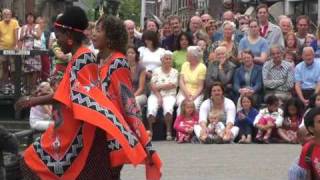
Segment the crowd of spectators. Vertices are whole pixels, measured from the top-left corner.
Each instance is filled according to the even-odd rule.
[[[224,143],[236,142],[243,143],[259,142],[263,143],[276,142],[297,143],[297,133],[299,124],[303,124],[304,110],[316,102],[312,97],[319,95],[320,85],[320,71],[318,56],[318,39],[310,30],[310,20],[308,16],[302,15],[293,20],[287,16],[283,15],[275,22],[270,22],[268,6],[261,3],[256,9],[256,17],[239,14],[229,11],[224,12],[222,19],[215,19],[208,14],[196,15],[191,17],[186,30],[183,29],[180,17],[171,15],[160,27],[157,21],[148,20],[140,38],[133,21],[126,19],[125,24],[132,43],[127,53],[128,58],[134,50],[136,58],[132,69],[139,92],[136,99],[141,109],[145,109],[147,116],[147,125],[151,133],[157,127],[153,125],[156,120],[165,122],[167,140],[173,139],[172,123],[176,134],[177,142]],[[136,73],[137,64],[141,70],[139,78]],[[162,107],[162,116],[157,116],[160,107]],[[164,62],[171,64],[170,68],[165,68]],[[154,34],[154,38],[146,38],[152,34]],[[145,97],[142,102],[141,94]]]

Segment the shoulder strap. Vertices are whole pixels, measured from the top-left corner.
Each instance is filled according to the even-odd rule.
[[[311,174],[311,179],[314,180],[315,178],[315,176],[312,163],[312,154],[315,147],[315,143],[311,143],[308,149],[307,150],[306,156],[305,157],[305,161],[309,166],[310,168],[311,166],[310,172],[311,172],[310,176]]]

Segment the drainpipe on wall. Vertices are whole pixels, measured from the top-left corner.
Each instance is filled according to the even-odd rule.
[[[140,27],[143,28],[144,26],[144,18],[146,15],[146,0],[141,0],[141,10],[140,23]]]
[[[286,15],[289,15],[290,13],[290,5],[289,0],[285,0],[284,4],[285,2],[284,7],[284,11]]]
[[[318,15],[317,24],[319,24],[320,22],[320,0],[318,0],[318,6],[317,11],[318,9]]]

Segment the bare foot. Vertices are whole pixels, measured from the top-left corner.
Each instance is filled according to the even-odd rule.
[[[241,137],[241,138],[238,143],[242,144],[246,142],[246,138],[243,134]]]

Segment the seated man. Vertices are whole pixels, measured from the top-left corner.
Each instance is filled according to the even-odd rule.
[[[294,69],[291,63],[288,62],[283,60],[283,53],[280,47],[278,46],[273,46],[270,50],[270,55],[271,53],[272,60],[266,62],[263,66],[262,72],[263,82],[265,90],[265,98],[266,98],[271,95],[273,95],[277,96],[280,100],[280,104],[287,100],[291,97],[291,91],[293,87],[294,83]]]
[[[320,62],[314,60],[314,51],[312,47],[304,47],[302,55],[303,61],[299,63],[296,67],[295,72],[295,90],[297,94],[299,99],[303,102],[305,106],[307,106],[309,102],[309,97],[310,99],[311,95],[316,94],[320,89]]]

